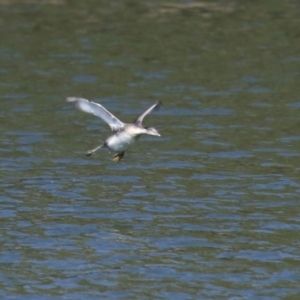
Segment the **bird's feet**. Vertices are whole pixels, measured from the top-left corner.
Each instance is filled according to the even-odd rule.
[[[120,152],[122,153],[118,153],[113,156],[113,160],[115,163],[120,161],[123,157],[125,153],[126,152]]]

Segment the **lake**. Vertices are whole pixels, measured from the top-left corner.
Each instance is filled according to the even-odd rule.
[[[0,295],[2,299],[79,299],[298,299],[300,292],[300,205],[300,100],[299,93],[300,59],[300,7],[298,1],[212,1],[208,2],[141,0],[116,1],[76,0],[15,1],[2,0],[0,4],[1,39],[0,50],[0,118],[1,130],[0,153],[0,220],[1,224],[0,249]],[[100,119],[77,110],[64,100],[69,96],[83,97],[100,103],[124,122],[131,122],[142,112],[157,101],[164,103],[162,109],[146,117],[143,124],[158,128],[162,137],[143,136],[126,154],[119,164],[112,163],[112,154],[103,148],[89,158],[85,153],[105,140],[110,134],[109,127]]]

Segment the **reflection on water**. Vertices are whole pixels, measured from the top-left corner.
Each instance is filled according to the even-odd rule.
[[[299,71],[298,15],[293,2],[277,3],[279,13],[274,10],[272,1],[266,1],[253,7],[249,4],[162,3],[158,1],[100,2],[34,1],[1,1],[0,19],[3,37],[0,49],[1,122],[0,201],[1,242],[0,295],[3,299],[146,299],[150,298],[173,299],[288,299],[299,295],[299,222],[298,197],[300,189],[299,174],[299,107],[297,75]],[[156,100],[163,101],[164,107],[159,113],[146,118],[145,125],[153,124],[163,136],[159,139],[143,136],[119,164],[112,164],[110,152],[104,150],[91,157],[86,157],[85,152],[105,139],[110,132],[106,124],[97,118],[79,113],[65,104],[65,96],[79,96],[100,102],[122,120],[129,122]]]

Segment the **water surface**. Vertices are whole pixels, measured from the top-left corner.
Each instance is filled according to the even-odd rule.
[[[0,181],[1,262],[0,273],[0,296],[4,299],[295,299],[300,295],[299,254],[299,196],[300,192],[299,169],[299,110],[300,106],[299,93],[299,5],[293,1],[266,1],[262,3],[216,2],[205,4],[199,2],[121,1],[50,1],[2,1],[0,5],[1,36],[0,59],[1,142]],[[91,157],[86,157],[84,152],[102,142],[109,133],[108,126],[99,119],[79,112],[65,103],[66,96],[81,96],[101,103],[124,122],[129,122],[158,99],[165,105],[161,111],[146,118],[145,125],[158,127],[162,138],[143,137],[125,156],[119,164],[112,164],[112,154],[103,150]]]

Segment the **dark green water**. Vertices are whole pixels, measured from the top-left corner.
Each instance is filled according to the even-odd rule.
[[[78,1],[0,1],[0,102],[1,157],[0,166],[0,297],[4,299],[274,299],[298,299],[300,292],[300,206],[300,100],[299,95],[300,63],[300,4],[296,1],[227,1],[202,3],[182,1]],[[97,118],[77,111],[65,103],[66,96],[81,96],[101,103],[124,122],[129,122],[158,99],[165,105],[161,111],[146,118],[145,125],[158,127],[162,138],[143,137],[119,164],[112,164],[112,155],[104,150],[91,157],[86,157],[85,152],[101,143],[110,133],[106,124]]]

